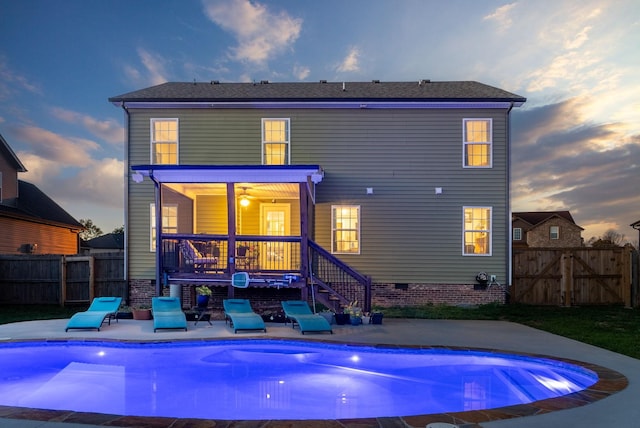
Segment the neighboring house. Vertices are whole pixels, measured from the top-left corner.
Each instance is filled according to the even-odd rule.
[[[533,247],[539,248],[546,247],[576,247],[583,246],[583,239],[581,234],[584,229],[576,224],[569,211],[554,211],[552,212],[516,212],[512,213],[512,242],[514,248]]]
[[[368,304],[478,303],[503,299],[504,293],[480,288],[476,280],[477,272],[488,272],[506,284],[510,267],[509,146],[510,111],[527,101],[523,97],[477,82],[434,82],[424,80],[411,82],[225,83],[166,83],[108,99],[125,112],[127,169],[125,226],[127,274],[132,293],[149,286],[158,294],[162,285],[203,283],[228,287],[230,276],[237,271],[248,271],[253,279],[249,287],[271,287],[274,297],[283,285],[300,289],[303,297],[308,296],[311,281],[342,304],[354,300]]]
[[[124,253],[124,232],[120,232],[118,233],[110,233],[85,241],[83,241],[81,245],[83,254],[110,253]]]
[[[18,179],[18,173],[27,171],[1,134],[0,137],[0,232],[0,254],[77,254],[79,249],[79,233],[84,227],[62,208],[34,185]]]

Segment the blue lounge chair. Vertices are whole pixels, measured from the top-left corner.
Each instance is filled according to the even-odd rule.
[[[180,299],[175,297],[152,297],[152,310],[154,326],[154,333],[159,329],[183,329],[187,332],[187,322],[185,313],[182,311]]]
[[[116,319],[117,323],[117,312],[122,300],[122,297],[98,297],[93,299],[91,304],[87,311],[75,313],[70,319],[65,330],[67,333],[69,329],[96,329],[99,331],[104,321],[106,320],[109,326],[112,318]]]
[[[302,334],[308,332],[329,332],[333,335],[333,332],[329,323],[324,317],[318,314],[314,314],[306,301],[297,301],[282,301],[281,303],[286,317],[285,322],[286,325],[287,320],[291,321],[293,329],[297,323]]]
[[[234,334],[239,330],[262,330],[266,333],[266,327],[262,317],[254,312],[250,304],[249,300],[243,299],[223,299],[223,304],[225,315],[225,323],[229,322],[230,326],[234,329]]]

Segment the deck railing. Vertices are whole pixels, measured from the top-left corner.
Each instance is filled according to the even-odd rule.
[[[357,301],[359,306],[366,312],[371,311],[371,278],[361,274],[319,245],[313,241],[309,241],[309,245],[311,261],[310,274],[315,285],[318,285],[320,292],[325,292],[329,294],[329,299],[334,301],[339,305],[343,306]],[[336,310],[339,308],[331,308]]]
[[[301,265],[300,237],[282,236],[275,237],[265,236],[237,236],[232,243],[227,235],[164,234],[162,240],[162,271],[169,272],[188,273],[192,272],[201,273],[230,273],[234,271],[246,271],[252,273],[281,273],[300,272]]]

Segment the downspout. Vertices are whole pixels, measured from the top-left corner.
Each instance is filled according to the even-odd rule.
[[[129,253],[128,242],[129,238],[128,217],[128,210],[129,206],[128,201],[129,175],[129,171],[125,171],[124,176],[124,234],[124,279],[126,286],[127,293],[126,302],[129,303],[128,263],[128,257]],[[120,105],[125,114],[125,120],[124,127],[125,125],[124,159],[124,163],[127,167],[129,164],[128,160],[129,158],[128,154],[130,139],[130,130],[129,126],[130,120],[130,113],[123,100]]]
[[[506,136],[507,140],[506,149],[507,160],[506,177],[507,193],[506,191],[507,205],[507,209],[508,215],[506,219],[506,229],[508,238],[506,241],[507,267],[506,265],[507,278],[505,278],[505,303],[509,295],[509,290],[511,290],[512,270],[513,257],[512,250],[512,219],[511,196],[510,192],[511,187],[510,183],[511,175],[511,138],[510,117],[510,113],[514,106],[514,102],[511,102],[506,114]]]
[[[161,272],[162,264],[161,266],[162,256],[162,237],[163,233],[161,212],[162,214],[162,196],[160,184],[155,178],[152,171],[150,172],[149,177],[154,184],[155,217],[156,239],[156,257],[155,270],[156,296],[162,296],[162,277]]]

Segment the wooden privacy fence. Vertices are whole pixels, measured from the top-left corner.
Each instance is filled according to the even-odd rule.
[[[0,255],[0,302],[19,304],[50,304],[87,303],[97,296],[119,296],[128,299],[128,291],[124,276],[124,257],[122,253],[100,253],[88,256],[38,255]]]
[[[635,254],[631,246],[610,248],[539,248],[513,249],[513,276],[511,294],[511,301],[517,303],[570,306],[575,305],[595,305],[620,304],[630,307],[636,304],[632,291],[632,267]]]

